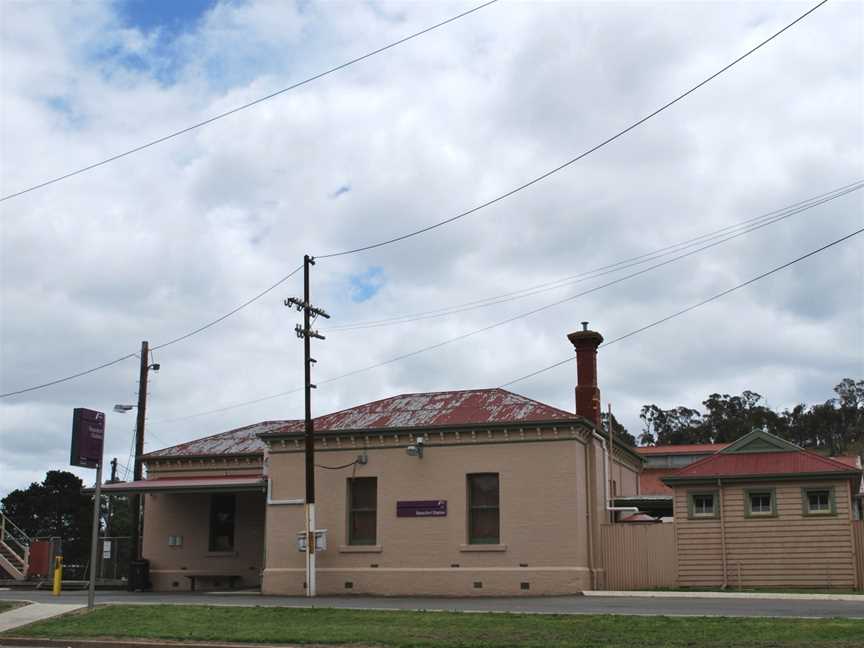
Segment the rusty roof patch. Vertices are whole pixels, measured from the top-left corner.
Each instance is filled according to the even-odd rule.
[[[569,419],[575,418],[574,414],[499,388],[489,389],[405,394],[361,405],[320,417],[315,420],[316,431],[327,431],[447,426],[452,425],[479,425],[484,424]]]
[[[283,427],[298,423],[302,425],[302,421],[282,420],[284,421],[266,421],[223,432],[210,436],[151,452],[144,455],[143,459],[170,458],[176,457],[195,456],[256,455],[263,454],[264,446],[258,435],[267,432],[271,432]]]
[[[499,388],[488,389],[405,394],[364,404],[316,418],[314,422],[316,432],[351,430],[474,425],[577,419],[574,414]],[[211,456],[263,454],[265,445],[258,436],[303,432],[303,420],[282,420],[264,422],[220,433],[146,454],[143,458],[150,459],[195,456]]]

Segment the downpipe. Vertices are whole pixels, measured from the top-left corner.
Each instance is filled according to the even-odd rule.
[[[615,507],[611,498],[609,490],[609,475],[611,460],[611,448],[607,448],[606,439],[595,431],[591,433],[595,439],[599,440],[603,449],[604,461],[603,460],[604,472],[604,493],[606,505],[606,511],[610,513],[614,516],[616,512],[622,512],[639,513],[638,507]]]

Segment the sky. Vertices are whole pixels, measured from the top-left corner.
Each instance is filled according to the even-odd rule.
[[[310,255],[319,256],[386,240],[464,212],[560,165],[638,120],[733,60],[812,6],[793,2],[500,2],[404,44],[181,136],[37,190],[0,202],[0,393],[15,391],[77,373],[138,351],[143,339],[157,346],[213,321],[273,285]],[[311,273],[312,301],[332,316],[315,324],[327,340],[314,340],[314,415],[404,393],[494,387],[574,355],[565,335],[586,321],[608,339],[619,337],[864,227],[864,189],[634,277],[445,345],[336,380],[330,380],[526,313],[646,267],[642,264],[478,309],[455,308],[648,254],[852,183],[864,177],[863,4],[833,1],[689,97],[615,141],[526,190],[423,235],[361,253],[319,259]],[[5,196],[140,145],[303,80],[475,6],[450,2],[32,2],[0,3],[0,191]],[[864,234],[691,312],[600,350],[597,365],[602,398],[632,433],[639,434],[642,405],[697,407],[711,393],[759,392],[774,409],[824,402],[842,378],[864,379]],[[151,450],[260,421],[302,418],[302,345],[293,332],[299,316],[282,301],[303,292],[299,273],[247,307],[204,331],[153,353],[144,448]],[[134,355],[109,367],[51,387],[0,399],[0,495],[42,479],[48,469],[68,469],[72,408],[86,407],[107,413],[106,452],[128,473],[135,415],[112,413],[113,404],[137,402],[138,359]],[[509,387],[518,393],[572,411],[576,373],[572,362]],[[450,308],[460,312],[379,327],[339,328]],[[95,471],[73,469],[90,484]]]

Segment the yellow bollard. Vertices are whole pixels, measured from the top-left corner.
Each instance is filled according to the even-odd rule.
[[[55,596],[60,596],[62,587],[62,556],[55,556],[54,574],[53,577],[53,587],[52,594]]]

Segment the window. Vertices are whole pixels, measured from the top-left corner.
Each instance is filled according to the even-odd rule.
[[[468,544],[500,544],[499,475],[495,473],[485,473],[467,475],[468,497]]]
[[[688,513],[690,518],[714,518],[719,517],[718,497],[716,492],[697,492],[693,493],[688,493]]]
[[[821,489],[802,489],[802,502],[804,515],[834,515],[836,511],[833,489],[829,488]]]
[[[774,489],[768,489],[766,490],[749,490],[745,492],[746,502],[747,506],[746,513],[748,517],[767,517],[776,515],[776,505]]]
[[[210,502],[209,551],[215,552],[224,551],[233,551],[234,547],[235,515],[235,496],[231,494],[212,494]]]
[[[377,477],[372,477],[348,478],[348,545],[376,545],[377,539]]]

